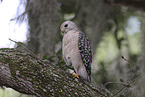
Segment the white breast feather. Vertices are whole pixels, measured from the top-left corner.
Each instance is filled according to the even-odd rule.
[[[87,79],[88,73],[87,75],[86,69],[82,61],[82,60],[79,50],[78,46],[79,32],[71,31],[70,31],[66,33],[63,38],[63,49],[62,53],[63,51],[63,56],[67,65],[73,64],[72,65],[75,71],[77,71],[78,66],[79,68],[78,74],[84,78],[85,79]]]

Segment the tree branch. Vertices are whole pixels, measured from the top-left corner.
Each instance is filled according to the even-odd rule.
[[[45,63],[41,60],[37,59],[30,54],[19,51],[19,50],[7,48],[1,48],[0,51],[0,86],[4,86],[12,88],[17,91],[21,93],[26,94],[33,95],[41,97],[52,96],[98,96],[96,95],[103,96],[107,96],[101,92],[96,88],[86,81],[80,78],[79,80],[75,79],[72,78],[72,75],[59,68],[60,67],[49,62],[47,63]]]
[[[143,0],[104,0],[107,2],[111,4],[116,4],[123,5],[129,7],[131,7],[143,10],[144,12],[145,10],[145,1]]]

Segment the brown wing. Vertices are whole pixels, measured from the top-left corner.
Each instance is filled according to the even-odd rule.
[[[88,39],[85,34],[86,33],[80,32],[79,33],[79,51],[81,55],[82,60],[86,68],[86,70],[89,76],[89,80],[91,80],[90,74],[91,76],[91,70],[92,56],[91,48],[90,43]]]

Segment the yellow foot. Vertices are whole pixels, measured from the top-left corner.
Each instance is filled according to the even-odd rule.
[[[79,75],[77,73],[72,75],[74,79],[75,78],[79,78]]]

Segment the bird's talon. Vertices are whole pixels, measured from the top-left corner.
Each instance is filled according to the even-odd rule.
[[[74,77],[72,78],[79,78],[79,76],[80,75],[76,74],[71,75]]]

